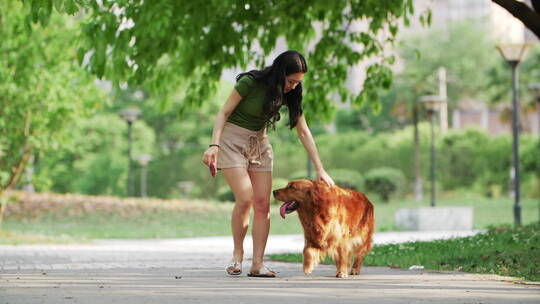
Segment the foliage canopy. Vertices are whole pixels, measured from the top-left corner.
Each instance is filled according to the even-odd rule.
[[[305,81],[307,90],[304,109],[321,117],[329,117],[333,109],[331,100],[339,96],[342,101],[360,105],[368,103],[379,109],[378,91],[391,85],[392,73],[388,66],[394,62],[394,57],[383,53],[383,47],[394,42],[400,24],[408,24],[414,11],[412,0],[361,0],[340,1],[252,0],[188,1],[166,0],[158,1],[56,0],[22,1],[29,3],[29,13],[33,21],[46,24],[54,9],[70,14],[82,12],[85,21],[82,30],[82,44],[78,52],[80,62],[98,76],[112,80],[117,86],[124,82],[134,86],[144,86],[165,103],[177,91],[183,92],[183,105],[180,111],[199,106],[214,90],[224,70],[231,68],[263,67],[264,59],[273,52],[279,39],[284,38],[288,48],[299,50],[306,55],[310,69]],[[349,67],[369,58],[372,63],[367,69],[363,89],[360,93],[352,93],[344,87]],[[431,16],[427,13],[420,18],[426,22]]]
[[[45,151],[59,147],[69,141],[71,128],[77,119],[91,112],[105,99],[95,86],[93,77],[79,68],[75,62],[74,33],[73,28],[62,16],[55,16],[49,20],[47,29],[32,25],[26,21],[26,15],[20,2],[12,0],[7,0],[0,3],[0,88],[0,194],[4,188],[13,187],[22,173],[26,164],[34,157],[39,157]]]

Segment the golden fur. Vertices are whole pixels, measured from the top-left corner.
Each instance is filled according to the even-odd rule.
[[[305,274],[309,274],[324,256],[329,255],[335,260],[337,269],[336,277],[347,277],[347,270],[351,265],[351,261],[355,258],[350,273],[352,275],[359,275],[362,262],[366,254],[371,250],[374,227],[374,207],[365,195],[355,190],[341,188],[337,186],[329,187],[324,182],[305,180],[291,181],[285,188],[273,191],[275,199],[285,202],[294,202],[304,231],[305,243],[303,253],[304,259],[303,266]]]

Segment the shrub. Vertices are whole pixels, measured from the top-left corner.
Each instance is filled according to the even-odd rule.
[[[289,177],[289,180],[304,179],[309,179],[308,176],[307,171],[305,170],[299,170],[291,173]],[[315,173],[311,173],[314,175],[315,175]]]
[[[367,191],[373,192],[377,194],[381,197],[382,201],[386,202],[389,200],[390,196],[398,191],[405,181],[405,177],[401,171],[397,169],[388,167],[381,167],[370,170],[366,173],[365,182]]]
[[[235,202],[235,199],[234,194],[228,185],[226,185],[219,188],[217,196],[218,200],[225,202]],[[277,189],[285,187],[288,183],[288,180],[280,178],[275,178],[272,182],[272,189]],[[274,200],[272,194],[270,199],[271,203],[278,203],[278,201]]]
[[[357,190],[364,188],[364,179],[361,174],[354,170],[344,169],[330,169],[326,171],[334,180],[337,185],[341,187],[346,188]],[[309,179],[306,170],[300,170],[291,173],[290,180],[303,179]],[[317,178],[316,177],[316,173],[313,173],[313,179]]]
[[[531,137],[527,136],[522,136],[522,145],[520,153],[520,157],[522,165],[523,172],[528,172],[536,174],[536,176],[540,178],[540,139],[535,139]]]
[[[364,179],[361,174],[356,171],[352,170],[344,169],[331,169],[327,171],[327,172],[334,180],[337,185],[341,187],[346,188],[357,190],[364,188]]]
[[[217,197],[219,201],[228,202],[233,202],[235,201],[234,194],[230,188],[230,187],[226,185],[227,186],[223,186],[218,189]]]
[[[533,174],[528,174],[523,177],[522,185],[522,189],[523,196],[525,196],[531,198],[540,198],[540,177],[536,176]]]
[[[272,189],[278,189],[286,187],[289,181],[287,179],[279,178],[274,178],[272,182]]]

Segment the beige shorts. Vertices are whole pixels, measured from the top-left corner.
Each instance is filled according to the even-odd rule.
[[[218,169],[235,168],[244,168],[250,171],[272,171],[273,165],[273,151],[268,139],[265,129],[258,131],[249,130],[228,122],[226,122],[220,138],[217,165]]]

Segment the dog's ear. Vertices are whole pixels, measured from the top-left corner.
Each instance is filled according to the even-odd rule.
[[[319,205],[328,204],[333,196],[331,192],[332,192],[332,189],[325,182],[321,181],[313,181],[313,185],[310,190],[310,195],[312,200],[315,205]]]

